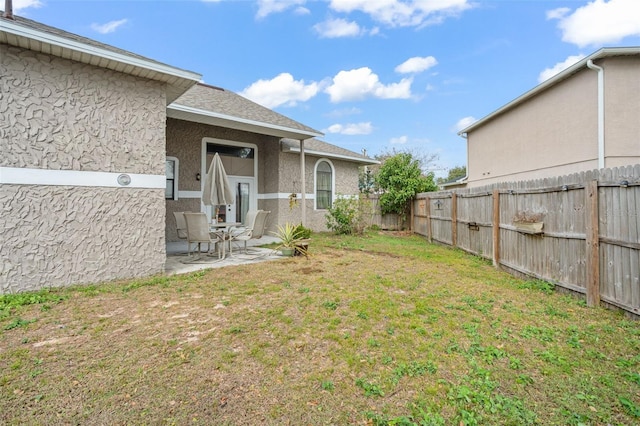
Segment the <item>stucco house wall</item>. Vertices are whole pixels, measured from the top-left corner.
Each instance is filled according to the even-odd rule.
[[[267,232],[275,231],[277,226],[287,222],[300,223],[300,204],[292,209],[289,205],[288,194],[300,192],[300,157],[298,153],[282,152],[279,138],[270,136],[171,118],[167,118],[167,131],[166,156],[178,158],[179,164],[178,179],[179,193],[178,200],[166,200],[166,218],[165,237],[168,242],[178,241],[174,212],[181,211],[201,211],[200,193],[202,181],[196,181],[196,173],[204,174],[201,168],[202,142],[205,137],[226,141],[250,143],[256,145],[258,150],[258,208],[271,211],[268,221]],[[306,155],[306,216],[307,226],[316,231],[327,231],[325,215],[328,211],[315,209],[314,198],[314,172],[316,163],[322,156]],[[328,159],[334,168],[335,191],[334,195],[354,195],[358,194],[358,167],[354,163],[342,160]]]
[[[76,62],[4,45],[0,47],[0,167],[95,172],[134,173],[164,175],[164,158],[166,96],[163,84]],[[70,186],[10,184],[0,184],[0,227],[3,231],[0,247],[0,294],[66,285],[140,276],[163,272],[165,257],[163,189],[112,188],[84,186],[79,182]]]
[[[327,231],[325,216],[329,210],[315,208],[315,177],[314,173],[316,164],[319,160],[324,159],[330,162],[333,166],[335,188],[333,195],[334,201],[338,195],[358,195],[358,167],[351,162],[312,155],[306,155],[305,162],[306,210],[306,226],[315,231]],[[300,156],[296,153],[281,153],[279,170],[281,171],[279,193],[299,193],[301,175],[300,170]],[[299,200],[297,206],[291,210],[288,199],[281,199],[276,203],[272,202],[279,213],[277,224],[281,225],[287,222],[298,223],[301,215],[300,210],[301,206]]]
[[[175,220],[173,212],[182,211],[201,211],[201,201],[200,194],[194,194],[201,191],[202,181],[196,181],[196,173],[203,175],[201,170],[202,144],[203,138],[210,138],[222,140],[249,143],[256,145],[258,150],[258,185],[257,189],[259,194],[268,192],[277,185],[278,173],[277,157],[278,145],[278,138],[274,137],[187,121],[167,118],[166,155],[177,158],[179,162],[178,190],[182,192],[192,192],[192,196],[184,197],[179,195],[178,200],[166,200],[166,225],[165,229],[167,242],[178,241]],[[262,208],[259,200],[257,208]]]
[[[598,168],[598,73],[584,66],[569,76],[479,125],[475,125],[466,133],[468,152],[468,187],[480,186],[498,182],[535,179],[569,174]],[[640,101],[640,56],[607,56],[597,60],[597,65],[604,68],[605,168],[640,163]]]

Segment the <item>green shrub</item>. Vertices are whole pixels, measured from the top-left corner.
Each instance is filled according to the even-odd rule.
[[[373,208],[369,199],[363,196],[357,197],[339,197],[333,202],[333,206],[328,209],[329,213],[325,217],[327,221],[327,227],[338,234],[362,234],[366,229],[372,215]]]
[[[297,238],[302,239],[308,239],[311,237],[312,231],[311,229],[306,227],[301,224],[299,224],[295,229],[295,234]]]

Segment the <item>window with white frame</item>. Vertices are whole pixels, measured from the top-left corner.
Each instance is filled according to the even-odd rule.
[[[329,209],[332,205],[334,182],[334,176],[332,164],[326,160],[320,160],[316,163],[315,178],[315,184],[316,192],[315,197],[316,205],[316,209]]]
[[[165,169],[166,181],[165,195],[165,199],[170,200],[178,200],[178,176],[179,162],[177,158],[173,157],[166,157]]]

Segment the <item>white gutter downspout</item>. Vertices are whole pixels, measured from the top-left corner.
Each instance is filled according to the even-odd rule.
[[[304,139],[300,139],[300,156],[301,178],[301,224],[306,227],[306,191],[305,168],[305,162]]]
[[[605,148],[604,125],[604,70],[602,67],[595,65],[590,58],[587,62],[587,67],[598,72],[598,123],[598,168],[601,169],[605,167]]]

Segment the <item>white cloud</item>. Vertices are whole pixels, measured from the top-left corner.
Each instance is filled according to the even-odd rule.
[[[455,131],[458,132],[462,130],[471,125],[477,121],[478,121],[475,117],[471,116],[467,116],[459,120],[458,121],[455,126]]]
[[[299,7],[297,7],[294,11],[295,14],[300,16],[304,15],[308,15],[312,12],[309,9],[301,6]]]
[[[45,4],[39,0],[15,0],[13,3],[13,9],[14,13],[16,13],[25,9],[30,8],[39,8],[41,7]]]
[[[291,74],[287,73],[282,73],[270,80],[259,80],[253,83],[242,91],[240,95],[252,100],[257,103],[269,108],[273,108],[281,105],[290,106],[294,106],[299,102],[303,102],[309,100],[317,94],[319,90],[319,84],[315,82],[305,84],[304,80],[295,80]]]
[[[362,67],[362,68],[345,71],[340,71],[337,75],[333,77],[332,83],[325,89],[325,93],[329,94],[332,102],[336,103],[344,101],[350,101],[361,100],[370,97],[385,99],[405,99],[411,97],[411,90],[412,78],[406,78],[397,83],[393,83],[386,85],[381,83],[378,76],[368,67]]]
[[[432,56],[425,57],[412,57],[396,67],[395,70],[396,72],[405,74],[408,73],[419,73],[424,71],[438,64],[437,60]]]
[[[560,19],[564,18],[571,10],[571,9],[566,7],[562,7],[562,8],[553,9],[546,12],[546,16],[547,20]]]
[[[540,73],[538,79],[538,83],[541,83],[573,65],[574,64],[583,59],[586,55],[578,54],[580,55],[569,56],[565,61],[557,63],[552,68],[547,68]]]
[[[391,138],[390,141],[391,144],[406,144],[408,140],[408,136],[404,135],[403,136]]]
[[[320,37],[325,38],[353,37],[361,34],[362,30],[358,24],[352,21],[350,22],[343,19],[330,19],[317,24],[313,27],[320,36]]]
[[[465,0],[412,1],[394,0],[330,0],[330,8],[335,11],[347,13],[358,11],[368,14],[376,21],[391,27],[408,26],[421,26],[441,23],[446,17],[457,16],[462,12],[472,7],[469,1]]]
[[[103,24],[93,23],[91,24],[91,28],[95,31],[101,34],[106,34],[114,32],[120,27],[128,22],[127,18],[115,21],[111,21]]]
[[[559,19],[558,26],[563,33],[562,40],[582,47],[592,45],[600,45],[608,43],[619,43],[624,37],[635,36],[640,36],[640,0],[611,0],[607,2],[603,0],[595,0],[578,8],[572,14],[563,13],[558,13],[558,9],[548,12],[547,17]]]
[[[342,124],[334,124],[330,126],[324,131],[327,133],[335,133],[347,135],[366,135],[372,133],[373,129],[371,122],[363,122],[359,123],[349,123],[344,125]]]
[[[256,14],[256,19],[261,19],[273,13],[279,13],[296,6],[304,4],[307,0],[258,0],[258,11]]]

